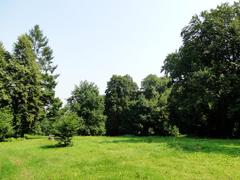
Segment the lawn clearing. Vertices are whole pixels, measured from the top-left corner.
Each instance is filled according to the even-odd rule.
[[[0,143],[0,179],[16,179],[20,180],[37,179],[110,179],[240,179],[240,140],[195,139],[182,137],[178,138],[170,137],[127,137],[75,137],[73,141],[74,146],[65,148],[55,147],[56,142],[47,140],[47,137],[11,142]]]

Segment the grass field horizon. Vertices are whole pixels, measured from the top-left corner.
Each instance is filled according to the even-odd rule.
[[[146,137],[124,136],[115,137],[95,136],[74,137],[73,141],[74,145],[71,147],[56,147],[56,142],[48,140],[47,137],[36,137],[31,139],[9,142],[0,143],[0,179],[83,179],[240,179],[240,139],[233,140],[225,139],[208,139],[181,137]]]

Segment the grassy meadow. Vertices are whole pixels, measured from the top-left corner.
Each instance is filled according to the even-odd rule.
[[[53,180],[56,179],[240,179],[240,140],[199,139],[182,137],[178,138],[170,137],[138,137],[125,136],[121,137],[73,137],[74,146],[64,148],[55,146],[56,142],[48,140],[47,137],[33,137],[29,139],[10,142],[6,142],[0,143],[0,179],[15,179],[17,180],[40,179],[44,180],[49,179]]]

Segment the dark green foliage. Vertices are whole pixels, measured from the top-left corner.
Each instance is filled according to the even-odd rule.
[[[54,123],[54,130],[53,134],[55,135],[55,139],[59,142],[60,145],[67,146],[72,145],[72,137],[76,134],[79,127],[79,123],[78,116],[74,113],[70,112],[66,112],[61,118]]]
[[[58,76],[55,72],[57,66],[53,65],[53,51],[48,45],[48,40],[37,24],[27,35],[20,36],[14,46],[13,54],[8,53],[0,42],[0,109],[11,109],[11,112],[5,110],[0,112],[0,140],[2,141],[12,133],[12,126],[16,137],[23,137],[26,133],[49,134],[53,132],[64,146],[70,145],[72,137],[76,132],[80,135],[120,135],[124,134],[145,135],[179,135],[178,127],[183,134],[217,137],[240,137],[240,14],[240,0],[232,5],[223,4],[215,9],[203,12],[193,17],[190,22],[182,31],[183,45],[176,52],[169,54],[166,58],[162,69],[167,77],[158,77],[154,75],[147,76],[142,82],[140,91],[137,85],[129,75],[121,76],[113,75],[107,85],[105,97],[99,95],[98,87],[93,83],[85,81],[76,86],[65,108],[61,109],[62,103],[60,99],[55,97],[56,80]]]
[[[168,116],[168,108],[167,110],[168,99],[171,89],[170,83],[168,78],[164,77],[158,77],[155,75],[150,75],[145,78],[142,82],[142,86],[140,92],[138,89],[136,83],[134,83],[130,76],[113,76],[111,80],[108,83],[108,87],[106,91],[105,104],[105,110],[107,117],[106,127],[107,131],[107,135],[131,134],[138,135],[173,135],[177,131],[169,125]]]
[[[23,137],[25,133],[31,132],[31,128],[33,127],[35,122],[37,122],[39,118],[39,114],[41,110],[41,103],[40,99],[41,95],[41,83],[40,85],[41,77],[39,67],[36,62],[34,53],[32,49],[32,44],[29,39],[26,35],[21,35],[18,39],[14,46],[14,50],[13,59],[9,62],[9,66],[8,71],[11,77],[10,89],[9,93],[11,97],[11,108],[14,116],[13,121],[15,136],[19,136]]]
[[[131,103],[135,98],[137,94],[138,89],[137,85],[132,79],[129,75],[121,76],[113,75],[109,82],[108,81],[107,86],[105,100],[105,113],[107,116],[106,127],[106,131],[107,135],[113,135],[126,134],[128,131],[128,127],[126,130],[126,124],[129,120],[127,114],[128,110],[129,112],[129,107]]]
[[[160,94],[164,93],[167,88],[169,88],[170,82],[169,84],[169,79],[165,77],[158,77],[155,75],[150,74],[145,78],[143,80],[141,84],[141,90],[147,99],[151,99],[158,98]]]
[[[80,127],[78,133],[80,135],[101,135],[105,134],[105,116],[103,115],[104,109],[104,104],[103,97],[99,95],[99,91],[97,86],[93,83],[90,83],[86,81],[82,81],[79,86],[76,86],[72,93],[71,97],[68,100],[69,107],[71,111],[76,113],[78,115],[80,122]]]
[[[62,102],[59,98],[55,98],[51,107],[51,109],[52,110],[48,111],[48,116],[45,115],[47,114],[42,114],[40,119],[36,126],[35,125],[34,133],[36,134],[49,135],[53,132],[52,131],[55,121],[61,117],[64,113],[61,112],[62,109],[60,107],[62,106]]]
[[[160,109],[158,106],[158,99],[155,99],[149,100],[144,97],[144,95],[140,95],[136,101],[130,106],[129,111],[130,109],[129,117],[131,117],[127,127],[131,127],[131,130],[130,128],[128,134],[145,135],[151,135],[155,134],[155,131],[154,130],[156,123],[157,125],[160,120]],[[126,125],[128,124],[123,124]]]
[[[11,101],[9,94],[9,86],[11,81],[11,77],[8,72],[8,63],[10,58],[11,58],[8,52],[6,52],[1,42],[0,43],[0,108],[6,107],[10,105],[10,101]]]
[[[44,107],[44,112],[42,115],[42,119],[46,118],[50,120],[50,121],[54,121],[57,118],[59,109],[62,105],[62,103],[60,99],[55,97],[55,88],[57,84],[56,80],[59,75],[55,74],[55,69],[56,71],[57,66],[53,65],[53,51],[48,45],[48,41],[47,37],[43,35],[43,33],[38,25],[35,25],[33,29],[31,29],[28,36],[31,41],[33,45],[33,50],[36,57],[36,60],[40,67],[42,79],[41,80],[41,91],[42,89],[41,101]]]
[[[171,89],[168,87],[169,79],[164,77],[158,77],[155,75],[148,75],[142,82],[141,92],[134,102],[130,105],[128,116],[131,118],[127,125],[130,129],[129,133],[132,133],[138,135],[169,135],[168,111],[167,108],[167,100]]]
[[[52,134],[52,130],[53,128],[54,122],[49,121],[46,117],[45,119],[41,120],[39,126],[40,124],[40,132],[36,133],[37,134],[49,135]]]
[[[12,110],[14,133],[16,137],[23,137],[25,133],[45,133],[46,129],[46,123],[41,121],[46,118],[51,121],[51,128],[53,122],[59,115],[59,108],[61,107],[62,103],[60,99],[55,97],[56,78],[59,76],[54,74],[56,68],[53,64],[52,60],[53,58],[51,49],[48,45],[48,41],[46,37],[44,37],[42,32],[38,26],[36,26],[30,31],[29,35],[23,35],[19,37],[17,43],[14,44],[13,54],[10,54],[4,50],[3,45],[0,43],[0,108],[8,107]],[[44,131],[40,130],[43,125],[45,127]]]
[[[13,132],[12,125],[12,121],[13,117],[10,111],[5,109],[0,109],[0,142],[5,140],[7,138],[12,136]]]
[[[169,111],[170,109],[170,119],[172,123],[177,125],[183,133],[208,136],[228,137],[239,136],[239,128],[240,110],[239,106],[240,92],[240,47],[240,1],[232,5],[224,4],[208,12],[204,11],[198,16],[194,16],[188,26],[184,28],[181,34],[183,38],[183,46],[176,52],[171,54],[166,58],[163,69],[171,78],[173,82],[173,89],[170,98]]]

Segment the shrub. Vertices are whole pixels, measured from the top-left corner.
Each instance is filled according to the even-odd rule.
[[[11,113],[7,110],[0,110],[0,142],[5,140],[6,138],[11,137],[13,133],[12,122],[13,117],[12,117]]]
[[[180,134],[178,127],[174,125],[175,126],[170,126],[169,129],[169,135],[177,137],[181,135]]]
[[[71,142],[73,135],[75,135],[76,134],[79,126],[78,116],[74,113],[66,112],[61,118],[55,122],[54,127],[54,134],[56,138],[55,138],[59,143],[60,145],[67,146],[72,145],[72,140]]]

